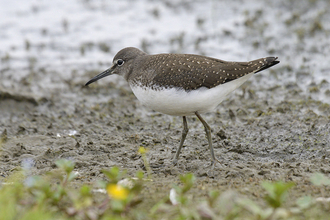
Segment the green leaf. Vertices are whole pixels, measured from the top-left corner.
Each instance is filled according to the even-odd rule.
[[[262,182],[261,184],[263,187],[267,192],[265,199],[271,207],[276,208],[281,207],[286,198],[286,196],[288,192],[288,190],[294,186],[295,184],[292,182],[285,183],[281,181],[279,181],[274,183],[266,182]]]
[[[137,171],[136,173],[136,177],[140,180],[142,180],[144,176],[144,173],[141,171]]]
[[[246,209],[250,211],[252,213],[256,215],[260,215],[260,214],[262,211],[264,209],[251,200],[247,198],[245,199],[239,199],[238,203]]]
[[[119,200],[111,200],[111,206],[113,210],[120,213],[124,211],[125,207],[125,203],[123,201]]]
[[[265,209],[261,207],[257,204],[251,200],[247,198],[243,199],[239,199],[238,201],[238,204],[255,215],[261,217],[261,219],[267,219],[272,213],[273,212],[271,208]]]
[[[39,209],[32,209],[27,211],[22,218],[19,219],[24,220],[32,220],[30,219],[37,220],[54,219],[55,219],[54,214],[53,214],[49,211],[44,210],[41,208],[37,208]]]
[[[117,183],[122,177],[126,172],[124,171],[125,172],[120,172],[119,168],[115,166],[113,167],[109,170],[102,170],[102,171],[106,177],[110,180],[110,183]]]
[[[208,199],[208,203],[212,208],[219,197],[220,196],[220,192],[216,190],[213,190],[209,192],[208,195],[209,196]]]
[[[156,203],[150,210],[150,214],[153,215],[159,210],[161,206],[166,205],[165,203],[169,201],[169,197],[167,196],[163,198]],[[170,207],[172,207],[171,205]]]
[[[87,185],[83,185],[80,189],[80,195],[85,196],[90,196],[91,194],[91,190],[89,186]]]
[[[57,167],[61,169],[68,174],[71,173],[74,168],[74,162],[70,160],[65,159],[61,159],[55,162],[55,163]]]
[[[296,204],[298,205],[300,209],[304,209],[308,208],[312,205],[313,201],[312,197],[310,196],[303,196],[305,197],[301,197],[296,200]]]
[[[68,177],[67,180],[69,182],[76,178],[78,175],[78,173],[74,172],[70,172]]]
[[[196,178],[195,177],[192,173],[190,173],[180,176],[180,180],[183,182],[184,186],[182,188],[182,192],[183,194],[190,190],[192,187],[194,183]]]
[[[330,179],[323,174],[321,173],[315,173],[315,175],[314,173],[310,179],[312,183],[313,184],[317,186],[326,185],[328,185],[329,187],[330,183]]]

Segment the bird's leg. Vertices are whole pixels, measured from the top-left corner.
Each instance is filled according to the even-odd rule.
[[[177,163],[180,152],[184,142],[189,130],[188,127],[186,119],[186,116],[183,116],[183,125],[182,136],[179,147],[178,148],[176,154],[172,163],[173,163],[174,166]]]
[[[213,145],[212,147],[211,133],[211,129],[210,127],[201,116],[198,112],[195,112],[196,116],[197,116],[204,126],[208,142],[210,151],[211,151],[211,158],[212,156],[211,166],[213,166],[216,160],[217,161],[220,163],[220,161],[215,158],[214,154]]]

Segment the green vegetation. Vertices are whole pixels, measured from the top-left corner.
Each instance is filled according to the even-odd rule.
[[[74,170],[74,162],[62,159],[56,162],[57,169],[42,176],[29,176],[27,171],[23,169],[15,172],[0,185],[0,220],[23,219],[104,219],[311,219],[327,219],[329,206],[327,198],[314,198],[310,195],[299,198],[294,203],[288,201],[288,191],[296,185],[292,182],[262,182],[261,184],[265,191],[265,195],[263,201],[255,201],[232,191],[220,192],[216,190],[210,190],[207,196],[203,199],[195,199],[189,192],[194,186],[195,176],[190,173],[180,176],[180,184],[173,186],[168,195],[158,201],[154,201],[149,209],[145,209],[143,194],[145,181],[143,172],[139,171],[134,178],[125,178],[126,174],[116,167],[102,171],[107,180],[98,182],[100,189],[97,191],[90,186],[85,184],[78,187],[74,182],[78,175]],[[330,186],[330,179],[318,172],[311,177],[311,183],[316,187],[323,187]],[[145,153],[142,148],[141,153]]]

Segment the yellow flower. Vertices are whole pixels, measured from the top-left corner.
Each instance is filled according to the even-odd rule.
[[[141,154],[145,154],[146,153],[146,149],[144,147],[140,147],[139,150],[140,155]]]
[[[107,187],[107,191],[108,195],[115,199],[122,200],[124,200],[128,197],[129,191],[125,188],[120,185],[116,184],[109,184]]]

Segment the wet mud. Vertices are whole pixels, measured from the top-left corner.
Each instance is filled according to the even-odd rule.
[[[168,194],[173,183],[178,183],[180,175],[191,171],[198,179],[193,193],[196,197],[203,196],[211,189],[217,189],[223,191],[233,189],[241,193],[260,198],[263,193],[260,185],[260,181],[294,181],[296,184],[291,197],[296,198],[302,195],[329,197],[330,192],[312,186],[309,179],[313,173],[318,171],[330,177],[330,84],[328,79],[317,80],[315,74],[327,75],[329,70],[325,56],[330,44],[319,39],[328,39],[329,30],[323,19],[328,14],[319,6],[320,16],[316,13],[309,15],[316,19],[305,21],[304,12],[312,8],[309,4],[315,6],[319,2],[299,5],[293,1],[279,3],[275,3],[274,9],[285,14],[278,19],[288,28],[287,32],[279,32],[270,37],[265,36],[261,38],[263,30],[256,30],[256,26],[271,31],[275,20],[267,20],[267,25],[262,26],[262,18],[267,16],[267,11],[256,12],[250,8],[237,28],[245,25],[242,36],[229,30],[220,32],[221,39],[239,40],[240,45],[254,45],[253,52],[279,56],[280,64],[270,69],[257,74],[222,102],[215,111],[202,115],[212,129],[212,140],[215,154],[221,163],[216,163],[215,168],[211,168],[211,158],[203,126],[196,117],[187,117],[189,131],[177,165],[172,167],[171,163],[180,141],[182,128],[182,118],[164,115],[146,108],[137,100],[124,79],[116,76],[108,77],[87,87],[83,86],[89,79],[109,66],[116,50],[104,55],[110,61],[90,68],[72,69],[71,73],[64,77],[60,70],[50,70],[43,67],[33,66],[22,75],[18,75],[19,69],[11,68],[1,69],[0,98],[0,131],[2,143],[0,155],[0,181],[21,167],[28,167],[30,175],[41,175],[56,168],[55,161],[62,158],[68,158],[74,161],[76,165],[75,170],[79,173],[77,183],[95,184],[97,180],[105,178],[100,170],[116,166],[126,170],[128,176],[134,176],[138,170],[145,170],[145,165],[138,150],[141,146],[147,149],[147,158],[151,168],[153,182],[146,182],[146,197],[160,197]],[[183,37],[180,48],[174,50],[170,40],[166,44],[169,52],[191,51],[194,43]],[[212,48],[207,43],[207,39],[212,39],[216,37],[212,35],[208,38],[202,38],[193,53],[206,54],[198,48]],[[148,48],[156,53],[163,52],[152,49],[160,42],[141,43],[141,49]],[[291,14],[292,7],[289,3],[296,5],[297,15]],[[313,28],[307,28],[302,32],[300,24]],[[232,54],[227,51],[221,59]],[[324,26],[316,25],[316,20]],[[297,39],[293,45],[291,39]],[[292,32],[297,37],[290,37]],[[242,57],[247,57],[248,51]]]
[[[0,158],[1,176],[6,178],[14,170],[29,162],[31,174],[42,174],[55,168],[55,161],[61,158],[71,158],[76,164],[76,170],[79,174],[78,181],[92,184],[98,179],[104,178],[101,170],[116,166],[127,170],[129,175],[134,175],[136,171],[145,169],[142,157],[138,152],[140,146],[147,148],[147,157],[152,169],[153,182],[148,190],[165,193],[172,183],[178,182],[178,175],[192,171],[198,178],[197,184],[205,190],[219,187],[223,190],[234,188],[250,192],[252,186],[252,194],[259,195],[258,184],[264,180],[276,180],[293,181],[302,186],[296,189],[301,190],[310,187],[309,178],[315,171],[329,175],[330,171],[329,158],[330,154],[329,131],[329,105],[318,101],[299,96],[299,91],[279,87],[257,92],[268,94],[263,98],[258,96],[256,92],[251,90],[251,85],[245,85],[221,104],[215,112],[202,115],[212,128],[212,138],[215,154],[221,163],[216,163],[214,170],[210,165],[210,154],[202,123],[195,117],[188,117],[189,132],[177,165],[172,167],[171,163],[181,138],[182,122],[181,117],[172,117],[148,110],[139,103],[127,85],[117,87],[113,84],[94,85],[90,87],[82,87],[84,81],[68,89],[62,94],[75,93],[79,99],[53,94],[38,99],[25,95],[2,92],[0,105],[1,113],[0,122],[4,141]],[[272,98],[281,93],[286,93],[286,99],[279,102]],[[106,96],[111,93],[110,97],[100,101],[98,96]]]

